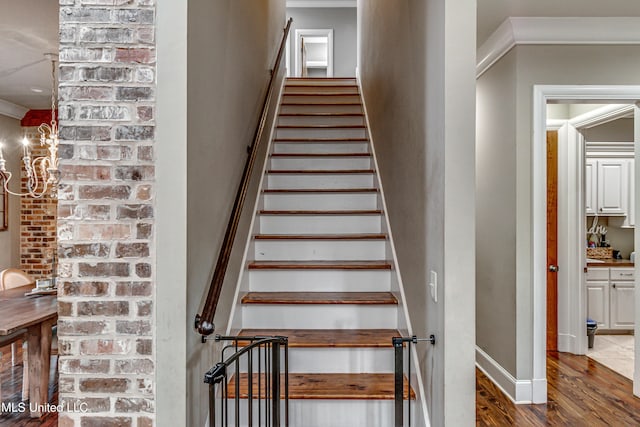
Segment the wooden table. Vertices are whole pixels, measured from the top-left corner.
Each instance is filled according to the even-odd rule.
[[[28,285],[0,292],[0,336],[6,336],[26,327],[28,331],[28,366],[29,392],[31,417],[36,418],[44,415],[42,406],[48,402],[48,387],[50,367],[50,360],[52,333],[52,326],[57,322],[57,295],[25,296],[35,285]]]

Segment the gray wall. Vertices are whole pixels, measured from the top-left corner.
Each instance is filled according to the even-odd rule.
[[[475,49],[475,1],[461,1],[456,8],[444,0],[410,0],[395,2],[384,0],[362,0],[358,2],[360,31],[359,68],[393,234],[414,333],[420,336],[437,335],[437,345],[418,346],[432,425],[473,425],[475,417],[475,388],[474,359],[475,330],[474,291],[475,270],[474,237],[474,209]],[[427,284],[430,270],[438,273],[438,303],[430,298]],[[457,53],[445,57],[445,51]]]
[[[356,22],[356,8],[286,8],[287,17],[293,17],[290,41],[290,59],[292,76],[295,69],[295,29],[334,29],[334,77],[354,77],[357,59],[356,46],[357,33]]]
[[[533,46],[516,47],[478,80],[478,104],[487,106],[486,110],[478,109],[484,118],[478,120],[478,159],[478,191],[477,244],[478,264],[477,291],[478,295],[477,344],[518,379],[530,379],[532,375],[532,291],[531,272],[532,218],[531,169],[533,84],[564,85],[640,84],[640,46]],[[515,252],[514,256],[500,256],[507,251],[503,247]],[[516,99],[498,109],[504,99]],[[496,310],[505,311],[499,316],[491,315]],[[487,293],[496,296],[489,299]]]
[[[20,143],[22,135],[22,130],[19,120],[5,116],[0,115],[0,144],[2,144],[2,150],[6,163],[5,167],[13,174],[13,178],[10,184],[10,189],[14,191],[20,191],[20,166],[22,145]],[[0,270],[10,267],[18,268],[20,263],[20,217],[20,198],[15,196],[9,196],[9,227],[7,231],[0,231]],[[0,179],[0,186],[2,182]]]
[[[285,0],[271,0],[260,2],[229,0],[190,0],[187,8],[179,2],[166,2],[158,6],[158,130],[157,134],[158,178],[158,231],[157,348],[158,372],[165,374],[158,378],[157,426],[203,426],[207,416],[208,390],[202,382],[203,375],[219,358],[219,347],[212,342],[203,345],[193,327],[194,316],[199,312],[210,281],[247,155],[246,147],[251,144],[276,52],[285,22]],[[246,215],[240,225],[224,287],[214,320],[217,333],[225,333],[248,228]],[[246,212],[251,210],[257,190],[253,184],[253,193],[248,194]],[[258,171],[262,162],[257,159]]]

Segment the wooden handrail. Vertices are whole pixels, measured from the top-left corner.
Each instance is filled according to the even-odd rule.
[[[262,111],[254,136],[252,144],[249,148],[249,154],[244,168],[242,178],[237,193],[217,261],[215,270],[211,281],[202,313],[197,315],[195,321],[195,329],[204,337],[212,334],[215,328],[213,319],[221,292],[233,245],[248,189],[258,149],[266,124],[275,84],[292,21],[291,17],[287,22],[270,78],[263,104]]]

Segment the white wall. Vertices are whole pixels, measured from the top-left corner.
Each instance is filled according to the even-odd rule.
[[[158,288],[157,292],[158,338],[158,426],[203,426],[208,410],[208,390],[203,381],[203,375],[218,359],[217,346],[212,342],[203,345],[193,326],[194,317],[199,312],[210,281],[247,155],[246,147],[251,144],[276,52],[285,23],[285,0],[258,2],[190,0],[187,8],[167,1],[158,5],[158,176]],[[225,331],[247,231],[246,218],[240,226],[222,294],[214,320],[217,334]],[[256,190],[254,185],[254,193],[247,196],[249,212]]]
[[[491,289],[499,289],[502,295],[515,295],[515,303],[502,297],[493,301],[488,298],[478,299],[478,343],[513,376],[520,380],[532,379],[532,353],[533,309],[531,296],[533,291],[531,260],[532,237],[532,130],[533,86],[537,84],[564,85],[640,84],[640,46],[545,46],[532,45],[516,47],[478,80],[478,103],[494,105],[506,96],[515,97],[514,107],[483,111],[487,119],[479,120],[478,127],[484,130],[478,134],[478,156],[486,159],[487,165],[478,167],[478,204],[489,203],[482,200],[493,199],[495,205],[477,209],[485,212],[477,218],[478,230],[486,229],[491,239],[477,239],[477,254],[488,253],[496,248],[508,247],[515,253],[515,257],[486,256],[478,266],[478,293]],[[485,315],[490,311],[498,309],[504,303],[513,306],[498,317]],[[510,183],[507,193],[490,188],[503,180]],[[499,88],[495,83],[497,78],[504,78],[507,85]],[[515,367],[512,361],[505,354],[516,355]],[[499,343],[491,334],[503,335]],[[484,147],[491,147],[489,152],[483,154]],[[492,219],[497,216],[503,220],[499,223]],[[512,330],[514,323],[516,332],[514,337]],[[505,62],[510,63],[505,70]]]
[[[385,0],[358,1],[360,30],[359,68],[388,206],[389,215],[405,289],[413,332],[419,336],[436,335],[437,345],[419,345],[422,372],[427,388],[427,397],[432,425],[471,426],[475,419],[475,386],[474,357],[475,329],[475,247],[474,242],[475,178],[474,132],[475,114],[475,1],[463,1],[454,6],[443,0],[389,2]],[[438,274],[438,303],[430,298],[427,283],[431,269]]]
[[[357,29],[356,24],[356,8],[286,8],[287,16],[293,18],[290,41],[291,76],[295,68],[295,29],[333,29],[334,55],[334,77],[354,77],[357,57],[356,48]]]
[[[14,175],[9,188],[14,191],[20,191],[20,166],[22,145],[20,143],[22,136],[22,131],[19,120],[5,116],[0,115],[0,142],[6,163],[5,168]],[[20,263],[20,198],[15,196],[9,196],[9,228],[5,231],[0,231],[0,270],[11,267],[18,268]],[[0,179],[0,186],[2,182]]]

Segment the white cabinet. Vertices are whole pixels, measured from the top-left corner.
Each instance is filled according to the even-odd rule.
[[[635,163],[634,159],[628,159],[627,176],[628,174],[628,184],[627,207],[627,215],[624,222],[623,226],[631,227],[635,227]]]
[[[597,209],[596,213],[599,215],[626,215],[628,190],[628,175],[627,173],[628,159],[605,159],[601,160],[597,160]]]
[[[627,330],[634,329],[635,311],[634,313],[635,301],[634,295],[635,287],[635,268],[599,268],[589,267],[586,276],[587,302],[587,317],[597,321],[599,329],[620,329]]]
[[[587,159],[585,166],[585,211],[587,215],[597,215],[597,210],[596,204],[597,202],[597,161],[593,159]]]
[[[587,284],[587,317],[597,322],[598,328],[603,329],[609,329],[609,305],[609,282],[589,281]]]
[[[611,282],[610,287],[610,329],[634,329],[634,312],[635,302],[634,293],[635,287],[633,282]]]

